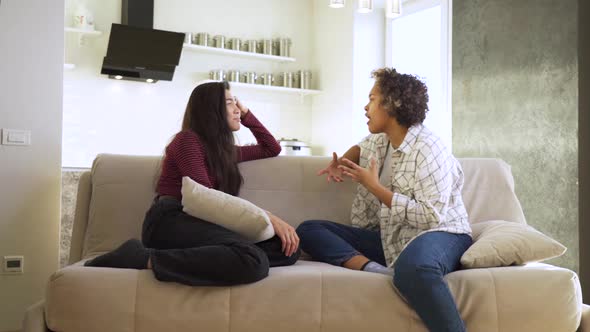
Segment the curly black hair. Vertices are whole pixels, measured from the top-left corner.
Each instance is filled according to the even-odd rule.
[[[387,109],[389,115],[395,118],[399,124],[407,128],[423,122],[429,109],[427,104],[429,99],[426,85],[415,76],[406,74],[400,74],[393,68],[382,68],[371,71],[371,77],[375,79],[378,87],[383,97],[381,105]]]

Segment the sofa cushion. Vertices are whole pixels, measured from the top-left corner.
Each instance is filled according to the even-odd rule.
[[[174,283],[157,281],[150,270],[95,268],[74,265],[61,270],[53,275],[47,289],[46,313],[48,329],[61,332],[186,331],[196,330],[212,332],[273,331],[375,331],[427,332],[425,327],[415,313],[397,293],[390,278],[384,275],[346,269],[317,262],[299,261],[294,266],[271,268],[268,277],[256,283],[231,287],[192,287]],[[469,331],[504,331],[537,332],[575,331],[580,321],[581,295],[577,276],[569,270],[539,263],[525,266],[462,270],[445,276]]]
[[[533,262],[536,262],[560,256],[566,251],[566,248],[558,242],[527,225],[499,220],[493,220],[479,223],[472,225],[474,243],[464,254],[461,259],[461,264],[467,268],[478,268],[517,265]]]
[[[247,239],[254,242],[259,242],[270,239],[275,235],[274,230],[267,213],[262,209],[248,201],[241,198],[230,195],[220,191],[208,188],[185,176],[182,180],[182,199],[183,211],[188,214],[206,221],[217,224],[243,236]]]
[[[514,191],[514,180],[511,171],[511,167],[507,163],[500,159],[490,158],[458,158],[463,170],[465,182],[462,191],[462,195],[468,214],[470,223],[474,224],[479,222],[491,220],[503,220],[520,223],[527,223],[523,213],[521,205]]]

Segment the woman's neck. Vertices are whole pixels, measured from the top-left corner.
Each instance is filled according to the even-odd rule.
[[[408,128],[398,124],[395,120],[394,120],[386,131],[385,133],[387,134],[389,141],[393,147],[397,149],[402,143],[408,131]]]

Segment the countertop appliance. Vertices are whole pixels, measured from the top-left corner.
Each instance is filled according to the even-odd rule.
[[[278,140],[278,141],[282,148],[280,155],[293,156],[311,156],[311,150],[308,144],[295,138],[291,139],[282,138]]]

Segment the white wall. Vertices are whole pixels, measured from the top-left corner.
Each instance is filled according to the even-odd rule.
[[[359,140],[369,134],[367,123],[368,119],[365,116],[364,106],[368,103],[368,96],[370,91],[374,84],[374,79],[372,79],[370,73],[374,70],[385,66],[385,12],[383,8],[376,8],[370,13],[360,14],[355,12],[354,18],[353,49],[353,112],[352,117],[353,123],[352,134]]]
[[[312,133],[313,153],[320,155],[329,155],[334,151],[340,155],[353,144],[359,140],[349,133],[353,124],[352,113],[353,75],[352,71],[353,61],[353,32],[354,12],[349,0],[345,8],[335,9],[327,7],[327,2],[315,0],[314,5],[314,66],[318,68],[318,79],[322,88],[322,94],[314,97],[312,117]]]
[[[111,80],[99,74],[102,61],[106,51],[111,23],[120,23],[121,1],[86,0],[87,5],[94,13],[96,29],[105,32],[100,38],[87,38],[85,46],[79,46],[76,36],[66,36],[66,62],[76,64],[76,69],[64,73],[64,166],[77,167],[88,167],[96,154],[102,152],[133,154],[161,154],[172,135],[179,130],[183,113],[189,96],[197,81],[208,78],[208,72],[213,69],[238,69],[243,71],[268,72],[295,71],[301,69],[314,69],[314,79],[317,75],[312,64],[312,0],[229,0],[219,1],[197,0],[155,0],[154,28],[182,32],[205,32],[246,39],[259,39],[285,36],[292,39],[291,56],[298,60],[294,63],[278,63],[259,60],[184,51],[172,82],[163,81],[153,84]],[[311,97],[301,99],[298,95],[254,91],[237,87],[232,89],[266,125],[276,137],[294,137],[309,142],[311,138]],[[65,23],[69,25],[78,0],[66,0],[66,16]],[[239,142],[243,144],[254,140],[248,130],[241,130],[238,134]]]
[[[314,145],[314,153],[320,155],[331,155],[332,151],[342,155],[346,150],[369,134],[363,109],[368,100],[368,94],[374,82],[370,77],[370,71],[384,66],[384,29],[385,23],[383,1],[375,1],[375,8],[372,13],[360,14],[356,12],[356,1],[347,1],[345,7],[340,9],[329,8],[326,1],[314,1],[314,28],[315,32],[314,51],[315,65],[318,69],[323,93],[314,98],[312,118],[312,141]]]
[[[20,329],[25,308],[43,298],[45,286],[49,275],[58,268],[58,254],[60,203],[60,171],[62,120],[63,23],[64,1],[30,0],[2,0],[0,7],[0,98],[0,128],[25,129],[32,131],[32,145],[27,147],[0,146],[0,255],[25,255],[25,273],[21,275],[0,275],[0,331]]]

